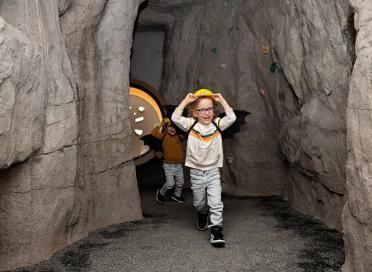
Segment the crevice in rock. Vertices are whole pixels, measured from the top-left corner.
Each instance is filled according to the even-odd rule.
[[[95,176],[106,172],[111,171],[115,169],[122,167],[120,166],[130,165],[128,164],[133,164],[133,160],[131,159],[126,161],[125,161],[113,166],[109,168],[107,168],[101,171],[92,173],[90,174],[86,174],[86,176]]]
[[[34,188],[30,190],[26,191],[13,191],[10,193],[15,194],[26,194],[36,191],[41,191],[53,189],[54,190],[58,190],[71,188],[75,188],[78,186],[65,186],[61,187],[50,187],[38,188]]]
[[[354,18],[355,12],[350,6],[349,13],[347,20],[347,23],[345,27],[342,31],[343,38],[346,46],[347,48],[347,55],[349,59],[350,63],[349,75],[351,75],[356,59],[355,44],[356,44],[357,32],[355,28],[354,21]]]

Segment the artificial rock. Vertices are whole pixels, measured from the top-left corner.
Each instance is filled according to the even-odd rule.
[[[148,0],[143,3],[137,22],[138,26],[165,30],[163,75],[160,90],[169,104],[178,104],[186,93],[204,87],[222,93],[234,109],[250,111],[239,133],[224,142],[225,164],[221,172],[224,192],[237,195],[266,196],[276,195],[288,200],[293,207],[322,221],[330,227],[344,231],[346,259],[343,271],[370,271],[372,248],[372,197],[369,192],[371,182],[371,105],[372,5],[370,1],[278,0],[245,1],[241,0]],[[140,201],[131,153],[131,134],[128,105],[129,71],[132,35],[141,0],[53,0],[49,1],[3,0],[0,4],[0,141],[0,271],[30,264],[47,258],[54,252],[83,237],[97,228],[120,222],[141,219]]]
[[[371,93],[372,85],[372,2],[368,1],[364,1],[352,0],[351,3],[355,12],[355,26],[358,31],[356,46],[356,54],[357,56],[351,79],[347,109],[347,134],[348,156],[346,167],[347,184],[346,189],[347,193],[346,202],[343,213],[344,240],[345,242],[345,263],[342,270],[346,272],[372,271],[372,194],[371,190],[372,178],[372,97]]]
[[[139,15],[139,25],[148,27],[162,25],[167,32],[165,44],[166,57],[165,61],[162,93],[170,104],[177,104],[186,93],[204,87],[222,93],[234,109],[250,112],[240,133],[224,143],[226,162],[223,171],[224,192],[241,195],[279,195],[288,200],[295,208],[324,222],[330,227],[341,230],[341,215],[345,191],[346,129],[346,103],[353,58],[352,29],[349,25],[351,9],[347,1],[222,1],[166,1],[150,1]],[[333,213],[323,212],[332,209]],[[321,197],[315,197],[320,191]]]
[[[47,258],[56,251],[81,238],[98,228],[121,222],[142,218],[134,165],[131,155],[131,138],[128,113],[128,88],[129,58],[132,39],[132,32],[139,1],[37,1],[18,0],[0,2],[0,28],[2,68],[0,74],[0,137],[2,144],[0,150],[0,263],[0,271],[36,263]]]

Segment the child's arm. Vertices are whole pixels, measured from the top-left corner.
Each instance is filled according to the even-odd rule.
[[[190,122],[190,118],[183,117],[182,114],[182,113],[186,106],[195,101],[197,98],[194,94],[190,93],[189,92],[173,113],[171,118],[174,124],[175,124],[181,129],[187,132],[192,124],[192,122]]]
[[[155,126],[151,133],[152,136],[160,140],[162,140],[166,132],[167,131],[163,131],[163,127],[160,125],[156,125],[158,126]]]
[[[234,123],[236,119],[236,116],[233,110],[222,96],[220,93],[217,93],[213,95],[213,99],[222,106],[226,114],[226,116],[225,116],[219,120],[218,125],[221,130],[225,130],[226,129]]]

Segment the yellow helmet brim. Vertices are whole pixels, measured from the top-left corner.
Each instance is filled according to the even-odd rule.
[[[195,96],[200,97],[206,96],[206,97],[214,95],[213,94],[213,92],[207,89],[201,89],[197,90],[194,94]]]

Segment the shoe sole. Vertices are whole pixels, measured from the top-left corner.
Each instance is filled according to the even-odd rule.
[[[207,230],[209,226],[208,225],[210,214],[209,210],[208,212],[207,217],[207,223],[204,228],[200,228],[198,225],[198,222],[196,225],[197,230],[202,231],[203,231]]]
[[[197,230],[201,231],[205,231],[208,227],[206,224],[205,228],[200,228],[197,223],[196,226]]]
[[[213,247],[217,248],[221,248],[225,247],[225,242],[220,242],[218,243],[214,242],[216,243],[211,243]]]
[[[214,247],[224,247],[225,245],[225,240],[221,239],[215,240],[213,239],[213,235],[211,235],[210,242]]]
[[[156,198],[155,196],[156,200],[156,202],[161,205],[161,204],[165,203],[161,201],[158,199],[158,194],[160,194],[159,189],[156,194]]]
[[[182,201],[177,199],[172,196],[171,199],[179,203],[185,203],[185,201]]]

